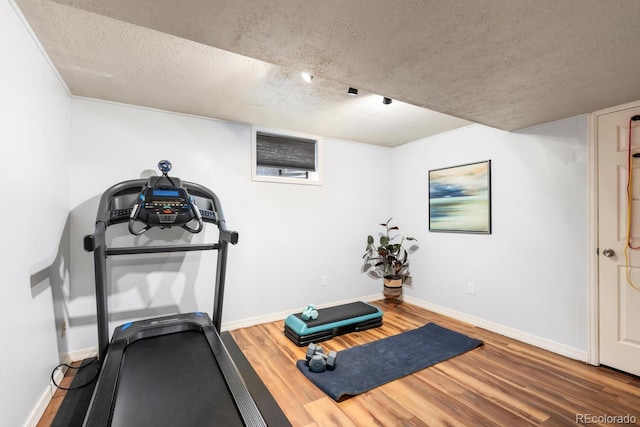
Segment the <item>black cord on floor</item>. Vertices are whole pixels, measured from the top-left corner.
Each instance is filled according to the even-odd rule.
[[[66,367],[70,369],[75,369],[80,370],[89,366],[95,363],[99,363],[97,358],[90,362],[85,365],[82,365],[78,367],[75,367],[65,363],[60,364],[54,368],[51,374],[51,382],[59,389],[67,391],[80,389],[87,386],[93,382],[97,377],[100,371],[101,370],[97,369],[93,377],[87,382],[78,386],[68,388],[61,386],[55,381],[54,376],[56,371],[62,367]]]

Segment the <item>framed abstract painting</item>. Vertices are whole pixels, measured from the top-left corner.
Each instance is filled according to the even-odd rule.
[[[438,169],[429,171],[429,230],[437,232],[451,232],[491,234],[491,160],[486,161]]]

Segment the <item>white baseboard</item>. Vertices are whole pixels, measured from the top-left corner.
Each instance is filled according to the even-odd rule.
[[[28,427],[36,427],[50,402],[56,390],[55,384],[49,379],[49,383],[31,414],[23,426]],[[55,382],[59,384],[63,378],[67,368],[64,367],[57,370],[54,375]],[[68,363],[65,357],[64,363]]]
[[[552,352],[570,358],[588,363],[589,355],[588,351],[579,349],[541,337],[493,322],[451,309],[405,295],[404,300],[409,303],[446,316],[474,325],[505,336]]]
[[[71,362],[80,361],[89,358],[96,357],[98,352],[98,347],[85,348],[87,349],[76,350],[68,353],[67,357]]]
[[[297,307],[286,311],[234,321],[230,322],[226,322],[221,325],[221,330],[224,331],[233,330],[241,328],[253,326],[264,323],[268,323],[284,319],[291,314],[301,312],[305,307]],[[329,303],[321,304],[316,304],[316,308],[323,308],[360,301],[368,302],[382,299],[381,293],[377,293],[372,295]]]
[[[50,379],[49,383],[31,414],[24,425],[24,427],[36,427],[50,402],[56,390],[56,387]],[[63,359],[62,363],[70,364],[72,362],[83,360],[90,357],[95,357],[97,354],[97,347],[74,351],[67,354]],[[54,379],[57,384],[60,384],[68,368],[63,367],[55,371]]]
[[[426,309],[488,330],[508,337],[572,359],[587,362],[589,357],[588,351],[579,349],[522,331],[461,312],[412,297],[405,294],[403,298],[406,302]],[[300,312],[304,307],[298,307],[287,311],[224,323],[221,330],[232,330],[285,319],[290,314]],[[378,293],[364,297],[317,305],[317,308],[322,308],[359,301],[367,302],[380,300],[382,296]]]

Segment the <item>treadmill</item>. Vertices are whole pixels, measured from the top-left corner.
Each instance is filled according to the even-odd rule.
[[[94,233],[84,237],[84,250],[94,253],[95,280],[100,373],[83,423],[85,427],[108,426],[267,426],[265,421],[220,335],[228,245],[238,243],[238,232],[228,230],[218,197],[204,186],[168,176],[171,162],[164,160],[158,166],[163,176],[121,182],[106,190],[100,200]],[[109,344],[107,269],[107,257],[118,255],[218,250],[212,318],[206,313],[198,312],[161,317],[127,323],[116,328]],[[165,228],[180,227],[193,234],[202,231],[206,222],[219,228],[218,241],[214,243],[120,247],[106,247],[105,234],[108,226],[127,222],[132,234],[139,235],[153,227]]]

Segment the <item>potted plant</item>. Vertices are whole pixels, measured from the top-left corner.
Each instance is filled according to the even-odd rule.
[[[390,225],[392,217],[386,223],[380,224],[384,229],[384,232],[379,233],[379,244],[376,244],[374,237],[370,235],[367,238],[367,244],[365,252],[363,256],[364,261],[362,272],[375,279],[383,279],[384,289],[383,294],[387,303],[394,305],[401,302],[403,284],[406,278],[410,277],[408,254],[415,252],[418,248],[417,244],[412,245],[408,248],[404,248],[405,241],[417,241],[414,237],[403,237],[399,232],[399,227]]]

